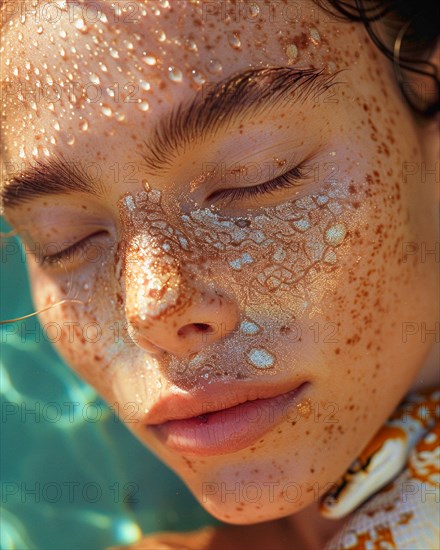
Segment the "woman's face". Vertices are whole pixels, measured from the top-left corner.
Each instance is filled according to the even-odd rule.
[[[433,326],[435,274],[420,252],[420,243],[429,242],[435,222],[434,188],[427,182],[421,185],[415,169],[423,159],[416,127],[396,88],[388,63],[375,49],[362,26],[333,20],[312,2],[280,3],[166,1],[58,4],[26,14],[12,13],[3,38],[7,116],[3,123],[3,160],[9,179],[25,168],[20,195],[26,202],[6,204],[5,215],[21,232],[28,248],[51,256],[81,241],[84,247],[51,262],[27,255],[36,309],[70,298],[40,315],[43,330],[67,362],[112,405],[133,433],[183,478],[205,508],[220,520],[250,524],[296,512],[323,494],[358,454],[412,384],[431,340],[414,335],[421,320]]]

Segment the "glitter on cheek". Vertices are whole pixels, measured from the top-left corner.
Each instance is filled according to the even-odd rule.
[[[131,319],[138,319],[142,330],[149,331],[156,321],[179,323],[179,315],[185,316],[185,308],[194,302],[203,303],[201,289],[214,287],[220,292],[234,296],[242,315],[241,321],[229,336],[228,349],[234,350],[236,357],[231,363],[235,372],[244,376],[250,376],[247,365],[256,372],[274,373],[284,364],[279,360],[276,344],[270,352],[261,344],[270,340],[273,324],[282,319],[284,326],[293,325],[297,319],[310,318],[319,313],[321,299],[338,283],[334,273],[338,259],[335,250],[343,241],[347,232],[345,223],[335,221],[335,210],[342,214],[346,208],[343,191],[335,185],[322,194],[284,202],[243,219],[234,219],[207,208],[198,208],[184,215],[176,203],[167,204],[166,194],[150,188],[135,195],[128,194],[120,200],[121,215],[126,233],[126,240],[130,242],[132,262],[126,265],[127,311]],[[202,360],[201,366],[195,368],[206,377],[209,372]],[[176,361],[174,374],[182,371],[182,364]],[[223,321],[215,316],[205,321],[214,323]],[[218,343],[220,354],[222,343],[221,339]]]
[[[341,244],[344,239],[346,235],[346,226],[342,223],[337,223],[328,228],[325,233],[325,241],[332,246],[337,246]]]
[[[253,366],[259,369],[264,369],[271,368],[274,364],[274,356],[263,348],[258,348],[260,349],[253,348],[246,354],[249,360]]]
[[[249,335],[253,335],[257,334],[261,330],[259,326],[255,323],[251,321],[245,320],[243,320],[240,326],[240,329],[243,334]]]

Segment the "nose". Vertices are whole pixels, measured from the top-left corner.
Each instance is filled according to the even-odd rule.
[[[236,328],[239,318],[239,311],[236,302],[222,290],[216,287],[212,280],[204,281],[202,274],[194,276],[194,269],[185,268],[177,257],[160,250],[145,249],[138,247],[134,257],[127,256],[125,279],[126,300],[125,313],[127,320],[133,329],[135,342],[143,349],[153,354],[169,353],[181,358],[197,352],[206,346],[224,338]]]

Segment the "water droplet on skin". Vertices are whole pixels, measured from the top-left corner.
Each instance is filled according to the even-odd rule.
[[[90,80],[93,84],[98,85],[100,84],[100,80],[99,76],[94,73],[91,73],[90,76]]]
[[[144,80],[140,80],[139,83],[140,88],[147,91],[151,89],[151,87],[150,83]]]
[[[142,111],[144,112],[148,111],[149,107],[149,103],[146,101],[142,101],[138,104],[138,108]]]
[[[74,145],[75,141],[75,137],[71,135],[69,136],[67,136],[67,144],[70,145]]]
[[[157,59],[152,55],[145,55],[143,58],[144,63],[150,66],[155,66],[157,62]]]
[[[185,42],[185,47],[188,51],[195,52],[199,50],[195,41],[191,39],[187,39]]]
[[[192,70],[191,73],[192,79],[194,82],[196,84],[201,86],[202,85],[206,82],[206,77],[201,72],[194,70]]]
[[[232,48],[237,49],[241,49],[241,41],[239,37],[238,33],[229,32],[227,35],[229,44]]]
[[[181,70],[173,66],[169,66],[171,67],[168,67],[168,76],[171,81],[176,82],[181,82],[183,78],[183,74]]]
[[[75,28],[81,31],[85,31],[86,29],[86,25],[83,19],[79,18],[81,19],[77,19],[74,24]]]
[[[249,360],[253,366],[259,369],[267,369],[273,367],[274,363],[274,356],[265,349],[263,348],[253,348],[246,354]]]
[[[294,60],[292,59],[296,59],[298,55],[298,50],[296,45],[294,44],[289,44],[286,48],[286,53],[288,58]]]
[[[260,9],[257,3],[251,3],[248,8],[248,14],[250,18],[257,18],[260,14]]]
[[[65,30],[61,30],[59,33],[59,36],[64,39],[68,38],[67,37],[67,34]]]
[[[60,131],[61,127],[60,129],[60,125],[58,121],[55,121],[53,125],[53,126],[56,131]]]
[[[101,109],[102,113],[107,117],[111,117],[113,113],[111,107],[105,104],[104,103]]]
[[[83,131],[87,131],[89,127],[89,124],[87,120],[85,119],[83,119],[80,123],[80,129]]]
[[[42,34],[43,32],[43,27],[40,26],[37,28],[37,32],[38,34]]]
[[[212,59],[208,61],[207,69],[208,71],[213,74],[216,74],[222,71],[222,67],[221,63],[218,60]]]
[[[113,48],[111,48],[110,47],[109,52],[111,56],[112,57],[116,59],[120,58],[119,57],[119,52]]]
[[[166,35],[164,31],[162,30],[155,30],[156,38],[159,42],[164,42],[166,39]]]
[[[128,50],[133,50],[134,48],[134,46],[132,42],[128,41],[123,41],[124,45],[126,46]]]
[[[117,112],[115,112],[115,116],[116,120],[120,122],[124,121],[126,117],[125,114]]]

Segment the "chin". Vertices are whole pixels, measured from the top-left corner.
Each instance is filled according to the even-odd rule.
[[[271,460],[265,461],[252,461],[246,462],[241,460],[227,466],[221,467],[217,470],[211,466],[207,471],[199,472],[198,476],[182,476],[182,472],[177,472],[182,478],[202,507],[215,518],[226,523],[240,525],[249,525],[269,521],[294,514],[312,503],[315,496],[311,483],[300,484],[288,480],[292,478],[287,470],[285,477],[276,477]]]

